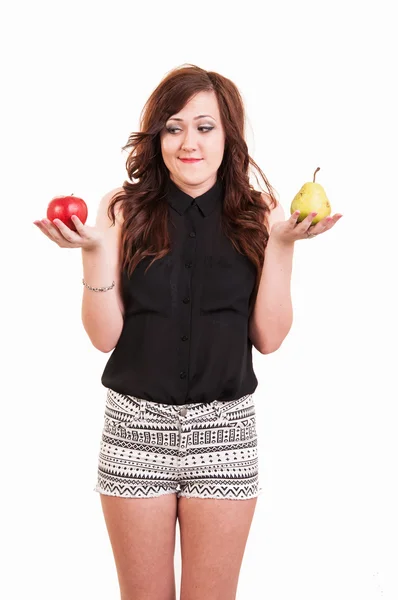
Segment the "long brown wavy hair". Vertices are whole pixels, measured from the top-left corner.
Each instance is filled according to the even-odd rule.
[[[217,174],[223,183],[225,194],[223,203],[222,224],[223,231],[238,252],[245,254],[257,269],[256,285],[252,295],[252,300],[256,297],[264,259],[264,253],[269,236],[264,221],[265,215],[270,209],[261,197],[261,192],[254,189],[250,183],[250,165],[254,170],[256,181],[261,189],[255,170],[259,173],[267,188],[270,207],[275,207],[277,203],[272,187],[260,168],[249,155],[244,135],[245,119],[244,103],[237,87],[232,81],[215,72],[204,70],[194,65],[182,65],[168,73],[152,93],[143,108],[140,117],[140,131],[132,133],[122,151],[131,148],[126,163],[126,170],[131,181],[124,181],[123,191],[116,194],[109,204],[108,215],[115,225],[115,205],[120,201],[120,211],[123,217],[120,250],[120,260],[121,270],[126,269],[129,277],[143,257],[154,256],[148,268],[157,260],[168,254],[171,248],[168,231],[168,206],[165,191],[169,173],[161,155],[160,134],[170,116],[179,112],[195,94],[204,91],[212,91],[216,94],[225,135],[225,146],[223,158]]]

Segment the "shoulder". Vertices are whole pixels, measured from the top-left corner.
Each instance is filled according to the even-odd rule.
[[[125,192],[122,186],[111,190],[104,195],[101,199],[99,203],[97,215],[96,227],[109,227],[112,223],[111,219],[109,218],[108,211],[111,202],[117,194]],[[120,209],[120,204],[115,204],[115,214],[116,220],[115,225],[121,225],[123,220],[122,215]]]
[[[262,192],[261,194],[261,198],[268,208],[268,210],[265,214],[265,219],[264,223],[266,226],[269,233],[273,225],[276,222],[285,220],[285,213],[283,208],[279,201],[275,200],[275,202],[272,198],[268,193]]]

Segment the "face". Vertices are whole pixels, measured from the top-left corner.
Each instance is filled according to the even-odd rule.
[[[190,99],[183,109],[169,118],[160,136],[162,156],[171,178],[178,187],[193,197],[203,194],[214,185],[217,179],[217,172],[223,158],[225,142],[225,136],[215,92],[210,92],[200,92]],[[194,162],[184,162],[183,159],[199,159]]]

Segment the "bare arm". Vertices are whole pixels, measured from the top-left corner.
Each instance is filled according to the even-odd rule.
[[[110,201],[122,188],[117,188],[104,196],[99,205],[95,226],[104,232],[103,242],[93,250],[82,249],[83,274],[85,282],[92,287],[105,287],[116,281],[113,289],[103,292],[96,292],[83,287],[82,309],[81,313],[83,325],[94,347],[105,353],[110,352],[116,345],[122,331],[124,320],[124,309],[121,292],[121,285],[119,269],[119,251],[121,224],[121,217],[118,213],[118,204],[115,208],[116,220],[114,227],[106,212]]]
[[[294,243],[286,245],[277,244],[271,233],[265,252],[265,256],[260,283],[254,308],[249,323],[249,336],[256,349],[263,354],[271,353],[278,349],[287,335],[292,325],[293,317],[293,312],[290,287],[291,283]],[[268,228],[270,233],[274,222],[285,220],[283,207],[279,204],[269,213]]]

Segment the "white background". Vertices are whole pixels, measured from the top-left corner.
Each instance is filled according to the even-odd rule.
[[[44,215],[52,196],[73,193],[86,199],[89,210],[88,224],[93,226],[99,199],[126,179],[124,146],[131,132],[137,130],[140,111],[150,93],[169,70],[187,62],[232,78],[242,93],[247,110],[249,151],[274,187],[288,218],[293,197],[319,166],[316,180],[323,185],[335,212],[344,214],[333,230],[317,238],[296,242],[292,280],[294,325],[279,351],[266,357],[253,351],[259,385],[256,391],[261,478],[264,491],[259,499],[242,566],[237,599],[396,600],[398,552],[396,317],[397,140],[396,23],[392,17],[393,2],[258,2],[224,3],[80,2],[8,2],[0,14],[3,93],[1,97],[2,321],[1,467],[2,545],[7,554],[0,586],[0,595],[6,599],[109,600],[119,598],[117,578],[98,495],[94,489],[106,391],[99,381],[108,356],[92,347],[80,321],[82,268],[80,250],[59,249],[32,224]],[[174,567],[179,588],[180,562],[178,535]]]

